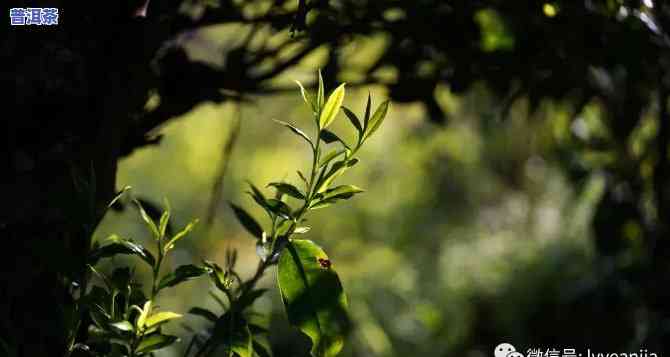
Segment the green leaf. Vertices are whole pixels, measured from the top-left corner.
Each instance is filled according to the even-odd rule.
[[[319,120],[319,128],[324,129],[328,127],[334,120],[340,109],[345,95],[345,82],[335,89],[328,99],[321,113]]]
[[[137,199],[133,199],[134,202],[138,208],[141,217],[145,223],[147,225],[154,236],[154,238],[158,239],[160,237],[160,233],[155,223],[147,213],[141,204]]]
[[[159,233],[161,238],[165,237],[166,231],[170,217],[170,207],[169,203],[166,198],[165,201],[165,209],[160,218],[159,225]]]
[[[248,182],[249,187],[250,185],[251,192],[248,192],[252,197],[256,203],[265,209],[266,209],[267,204],[266,203],[266,199],[262,192],[254,185],[250,182]]]
[[[116,321],[118,322],[113,322],[109,324],[111,326],[121,331],[126,332],[130,332],[134,331],[134,327],[133,326],[130,322],[126,321]]]
[[[330,163],[333,159],[342,154],[346,152],[346,150],[342,150],[334,149],[321,158],[321,160],[318,166],[318,168],[325,166]]]
[[[229,203],[234,213],[238,220],[245,229],[252,235],[258,239],[262,239],[263,230],[260,224],[248,213],[242,208],[232,203]]]
[[[247,323],[241,316],[227,312],[218,319],[210,338],[202,349],[210,352],[205,355],[230,356],[234,353],[241,357],[253,357],[252,340],[252,336]]]
[[[217,287],[222,291],[227,292],[230,287],[232,283],[231,279],[228,276],[219,265],[213,262],[208,261],[204,261],[204,264],[211,269],[210,273],[210,277]]]
[[[283,202],[277,199],[266,199],[259,189],[254,186],[253,184],[249,183],[249,184],[253,192],[249,192],[256,203],[262,207],[267,213],[271,219],[278,215],[285,218],[290,218],[291,214],[291,208]]]
[[[187,347],[185,352],[184,352],[183,356],[191,356],[192,354],[191,352],[196,343],[200,343],[200,339],[198,335],[195,333],[193,333],[193,337],[192,337],[190,342]]]
[[[120,243],[112,243],[97,248],[93,250],[89,253],[88,261],[90,265],[95,265],[100,259],[112,257],[119,254],[126,255],[132,255],[136,253],[133,250]]]
[[[317,195],[315,200],[310,205],[310,209],[314,210],[315,209],[324,208],[329,206],[335,203],[339,200],[348,199],[355,195],[365,191],[353,185],[343,185],[327,190],[324,192]]]
[[[317,193],[320,193],[328,189],[328,188],[333,181],[341,175],[347,170],[357,164],[358,160],[354,158],[354,159],[346,161],[339,161],[333,164],[333,165],[326,175],[320,178],[317,185]]]
[[[253,357],[252,340],[252,336],[250,331],[248,325],[245,325],[237,331],[233,331],[230,335],[229,341],[230,343],[226,349],[231,351],[236,354],[240,357]]]
[[[297,188],[293,185],[288,183],[280,182],[273,182],[268,184],[268,187],[273,187],[277,189],[277,191],[297,199],[304,199],[305,197],[303,193]]]
[[[324,95],[325,91],[324,88],[324,84],[321,72],[319,69],[318,74],[318,82],[317,101],[318,111],[315,113],[321,113],[322,110],[324,105]]]
[[[98,342],[114,344],[121,345],[127,349],[131,349],[130,342],[127,338],[119,337],[117,333],[107,329],[102,329],[92,325],[88,326],[88,340],[91,342]]]
[[[269,349],[258,341],[254,339],[252,343],[254,351],[259,357],[271,357],[271,354],[269,353]]]
[[[137,353],[145,353],[157,350],[171,345],[179,340],[177,336],[163,335],[159,333],[155,333],[144,337],[140,342],[137,348]]]
[[[220,296],[219,296],[213,291],[209,291],[209,294],[212,299],[215,300],[222,309],[227,309],[227,305]]]
[[[356,186],[352,185],[342,185],[326,191],[321,195],[322,200],[339,199],[347,199],[358,193],[364,192],[364,190]]]
[[[108,289],[108,290],[112,291],[114,288],[113,284],[109,278],[108,279],[107,275],[99,271],[93,266],[91,264],[87,264],[87,268],[89,268],[93,274],[103,281]],[[94,296],[90,296],[90,298],[94,298]],[[103,291],[105,289],[99,288]]]
[[[363,139],[364,140],[368,138],[380,127],[386,116],[388,109],[389,103],[389,99],[380,104],[377,108],[374,113],[369,122],[369,126],[367,126],[364,134]]]
[[[281,217],[285,219],[292,219],[291,208],[287,204],[282,201],[275,199],[267,199],[266,202],[266,207],[268,210],[276,215]]]
[[[172,249],[174,248],[175,243],[179,240],[184,237],[192,231],[197,223],[198,223],[198,219],[195,219],[195,220],[191,222],[183,229],[172,237],[168,242],[165,247],[165,252],[167,252]]]
[[[215,322],[218,318],[216,314],[209,310],[202,308],[198,307],[194,307],[189,310],[189,313],[198,316],[202,317],[210,321],[211,322]]]
[[[342,350],[345,335],[349,328],[349,321],[346,313],[347,301],[338,276],[332,266],[325,267],[321,262],[329,262],[328,257],[322,249],[312,242],[307,240],[292,240],[281,254],[278,265],[278,283],[289,320],[291,324],[297,327],[312,340],[312,355],[318,357],[328,357],[335,356]]]
[[[149,301],[146,301],[142,309],[140,314],[138,316],[136,321],[136,325],[139,329],[143,329],[145,325],[146,320],[149,315],[151,311],[152,304],[151,300],[147,300]]]
[[[290,230],[294,227],[295,227],[295,222],[292,220],[286,219],[288,220],[283,220],[277,227],[276,231],[276,235],[277,237],[286,236],[290,234]]]
[[[255,301],[257,299],[267,292],[267,289],[256,289],[248,292],[240,297],[237,301],[235,305],[238,311],[242,311],[253,304]]]
[[[332,205],[332,204],[336,203],[337,200],[321,200],[319,201],[315,201],[310,205],[310,209],[313,210],[314,210],[327,207]]]
[[[306,188],[307,190],[309,185],[308,182],[308,181],[304,174],[300,171],[298,169],[297,173],[300,178],[304,184]]]
[[[122,197],[125,193],[126,192],[131,189],[131,186],[124,186],[126,187],[122,188],[110,202],[107,206],[107,208],[111,208],[118,200],[122,198]]]
[[[320,132],[320,139],[327,143],[333,143],[331,142],[341,141],[341,140],[337,135],[332,132],[328,130],[325,129]]]
[[[111,319],[111,317],[105,310],[105,309],[98,304],[93,304],[89,310],[91,318],[95,324],[100,328],[106,328],[106,327]]]
[[[368,127],[370,117],[371,109],[371,96],[369,92],[364,116],[364,123],[363,127],[365,131]]]
[[[348,108],[343,106],[342,109],[347,117],[351,123],[355,128],[356,129],[359,136],[359,137],[362,135],[363,131],[359,118],[349,109]]]
[[[250,322],[249,327],[250,331],[255,335],[264,334],[268,334],[269,332],[269,330],[267,326],[262,326],[257,324],[251,323]]]
[[[293,233],[296,234],[304,234],[310,231],[311,229],[311,227],[305,226],[301,226],[303,227],[299,227],[295,228],[295,229]]]
[[[301,137],[309,143],[312,148],[314,146],[312,141],[306,133],[294,126],[286,122],[278,120],[273,120],[276,122],[282,125],[283,125],[289,129],[295,134]]]
[[[105,241],[111,241],[112,243],[100,247],[92,251],[89,255],[89,264],[95,264],[99,259],[111,257],[118,254],[131,255],[135,255],[139,257],[152,267],[155,265],[155,259],[151,253],[146,248],[130,239],[124,239],[116,235],[112,235]]]
[[[211,269],[190,264],[179,266],[176,270],[164,276],[160,281],[158,288],[160,290],[164,288],[174,286],[183,282],[189,280],[196,278],[202,275],[210,273]]]
[[[147,318],[145,324],[148,329],[156,326],[161,325],[169,321],[175,319],[183,317],[181,316],[183,315],[172,312],[166,311],[154,314]]]
[[[325,129],[320,132],[320,139],[327,143],[327,144],[335,142],[340,142],[344,147],[348,149],[349,147],[346,142],[339,137],[334,133],[326,129]]]
[[[313,112],[316,113],[318,112],[318,108],[317,104],[306,89],[304,87],[301,82],[295,80],[296,84],[297,83],[300,88],[301,94],[305,103],[309,105]]]

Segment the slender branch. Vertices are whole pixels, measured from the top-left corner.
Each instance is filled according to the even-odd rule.
[[[218,172],[216,176],[216,180],[212,188],[211,196],[207,213],[206,224],[210,226],[217,211],[219,200],[223,191],[225,176],[230,160],[231,155],[240,132],[241,124],[241,106],[239,102],[235,102],[235,113],[233,126],[224,143],[219,166]]]

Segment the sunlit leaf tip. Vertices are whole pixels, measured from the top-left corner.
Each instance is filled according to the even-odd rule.
[[[342,105],[345,94],[345,83],[343,83],[337,87],[329,97],[327,101],[324,106],[319,119],[319,128],[324,129],[330,125],[334,120]]]

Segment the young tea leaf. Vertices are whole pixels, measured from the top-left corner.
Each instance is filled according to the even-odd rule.
[[[126,321],[116,321],[118,322],[113,322],[109,324],[111,326],[120,331],[125,332],[131,332],[135,331],[133,326],[130,322]]]
[[[318,111],[315,113],[321,113],[324,105],[325,100],[324,99],[325,92],[324,87],[324,83],[321,72],[319,69],[318,74],[318,84],[317,99],[317,103]]]
[[[120,190],[110,202],[107,206],[107,208],[111,208],[117,201],[121,199],[124,194],[131,189],[131,186],[126,186]]]
[[[112,317],[98,304],[93,304],[90,310],[90,316],[94,323],[100,328],[106,328]]]
[[[316,200],[318,201],[314,201],[310,206],[310,210],[314,210],[327,207],[332,205],[332,204],[336,203],[337,200]]]
[[[209,310],[202,308],[198,307],[194,307],[189,310],[189,314],[191,314],[202,317],[206,319],[211,322],[215,322],[218,318],[216,314]]]
[[[295,228],[293,233],[296,234],[304,234],[310,231],[311,229],[311,227],[305,226],[301,226],[303,227],[299,227]]]
[[[155,223],[152,219],[147,213],[141,203],[136,199],[133,200],[137,207],[140,213],[141,217],[156,239],[160,238],[160,233]]]
[[[370,119],[369,124],[366,128],[363,139],[364,140],[370,137],[380,127],[386,116],[388,109],[389,103],[389,99],[380,104],[373,115]]]
[[[248,185],[249,185],[251,190],[251,194],[253,197],[257,197],[260,200],[264,202],[265,201],[265,197],[263,194],[253,183],[249,182],[248,181]]]
[[[309,186],[307,178],[305,176],[302,172],[298,170],[297,173],[303,183],[304,183],[306,190],[308,190],[308,186]]]
[[[318,108],[317,104],[306,89],[304,87],[301,82],[300,82],[296,80],[295,81],[298,85],[300,88],[301,94],[305,103],[309,105],[313,112],[316,113],[318,112]]]
[[[313,143],[309,136],[301,130],[294,126],[288,123],[278,120],[273,120],[280,124],[286,127],[290,130],[295,134],[299,136],[309,143],[310,146],[313,147]]]
[[[278,284],[290,323],[298,328],[312,340],[311,355],[319,357],[334,357],[342,350],[345,336],[350,326],[346,311],[347,307],[347,301],[339,279],[324,251],[310,240],[292,240],[281,254],[278,265]]]
[[[174,286],[185,281],[190,280],[211,272],[210,268],[196,266],[196,265],[189,264],[179,266],[176,270],[164,276],[160,281],[158,288],[160,290],[164,288]]]
[[[333,159],[346,152],[346,150],[342,150],[334,149],[328,153],[324,156],[321,159],[320,163],[318,164],[318,168],[321,168],[330,163]]]
[[[319,179],[317,186],[317,193],[320,193],[328,189],[328,188],[333,181],[341,175],[347,170],[357,164],[358,160],[356,159],[345,161],[339,161],[333,164],[330,170],[324,175]]]
[[[286,236],[290,234],[290,230],[294,228],[296,223],[291,220],[283,220],[278,226],[276,230],[276,236],[280,237],[281,236]]]
[[[155,258],[145,247],[129,239],[124,239],[112,234],[107,240],[113,242],[98,248],[92,251],[89,256],[89,264],[95,264],[99,259],[111,257],[118,254],[131,255],[135,255],[139,257],[148,264],[153,267],[155,264]]]
[[[198,221],[196,218],[195,220],[191,222],[183,229],[172,237],[168,242],[165,247],[165,252],[167,252],[172,249],[173,249],[176,242],[187,235],[188,234],[193,230]]]
[[[258,239],[262,239],[263,230],[259,223],[248,213],[242,208],[232,203],[229,203],[234,213],[238,220],[247,231],[252,235]]]
[[[141,330],[142,329],[144,328],[146,320],[149,315],[151,311],[152,304],[151,300],[147,300],[149,301],[146,301],[140,313],[137,318],[136,323],[137,328]]]
[[[371,110],[371,95],[369,92],[367,100],[366,105],[364,116],[363,128],[365,131],[368,127],[369,122],[370,118]]]
[[[213,262],[208,261],[204,261],[204,263],[207,267],[211,269],[209,274],[211,279],[219,289],[224,292],[228,291],[232,284],[232,281],[225,271],[217,264]]]
[[[254,339],[252,343],[254,352],[259,356],[257,357],[271,357],[271,355],[269,351],[269,348],[265,346],[258,341],[259,340]]]
[[[362,129],[360,121],[358,118],[351,110],[346,107],[343,106],[342,109],[345,114],[351,123],[355,128],[356,129],[359,136],[360,137],[361,136],[363,132],[363,127]]]
[[[146,353],[160,349],[171,345],[179,340],[177,336],[163,335],[159,333],[155,333],[150,335],[143,338],[138,345],[136,353]]]
[[[326,190],[321,196],[322,200],[345,199],[351,198],[354,195],[365,191],[360,188],[353,185],[342,185],[336,187],[332,189]]]
[[[319,119],[319,128],[324,129],[328,127],[334,120],[340,109],[345,95],[345,84],[343,83],[335,89],[328,99],[324,106]]]
[[[146,328],[150,328],[161,325],[169,321],[175,319],[183,317],[182,315],[173,312],[165,311],[164,312],[160,312],[152,315],[146,319]]]
[[[160,238],[166,237],[165,236],[168,225],[170,217],[170,208],[169,203],[166,199],[165,202],[165,209],[160,218],[159,225],[159,230]]]
[[[320,139],[327,143],[332,143],[338,141],[342,143],[345,147],[347,146],[345,142],[334,133],[328,130],[325,129],[320,132]]]
[[[272,212],[272,213],[285,219],[292,219],[291,208],[285,203],[276,199],[268,199],[266,202],[266,206],[268,210]]]
[[[304,195],[299,189],[292,185],[287,183],[279,182],[273,182],[267,185],[270,187],[274,187],[277,191],[297,199],[304,199],[305,197]]]

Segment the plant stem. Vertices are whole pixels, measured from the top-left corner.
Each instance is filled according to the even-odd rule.
[[[158,289],[159,275],[162,262],[164,257],[163,252],[162,241],[162,237],[159,237],[158,242],[158,258],[156,264],[153,268],[152,286],[151,299],[153,301],[158,293]]]
[[[309,185],[309,192],[307,192],[308,195],[306,199],[306,204],[307,206],[313,197],[314,192],[314,186],[315,182],[314,181],[316,177],[318,162],[319,158],[320,138],[320,129],[317,129],[317,134],[316,138],[317,142],[313,151],[313,163],[312,167],[310,180]]]
[[[244,285],[241,295],[244,295],[253,289],[257,283],[263,275],[266,269],[271,265],[270,260],[264,260],[266,261],[260,260],[256,271],[252,278],[247,281]]]

